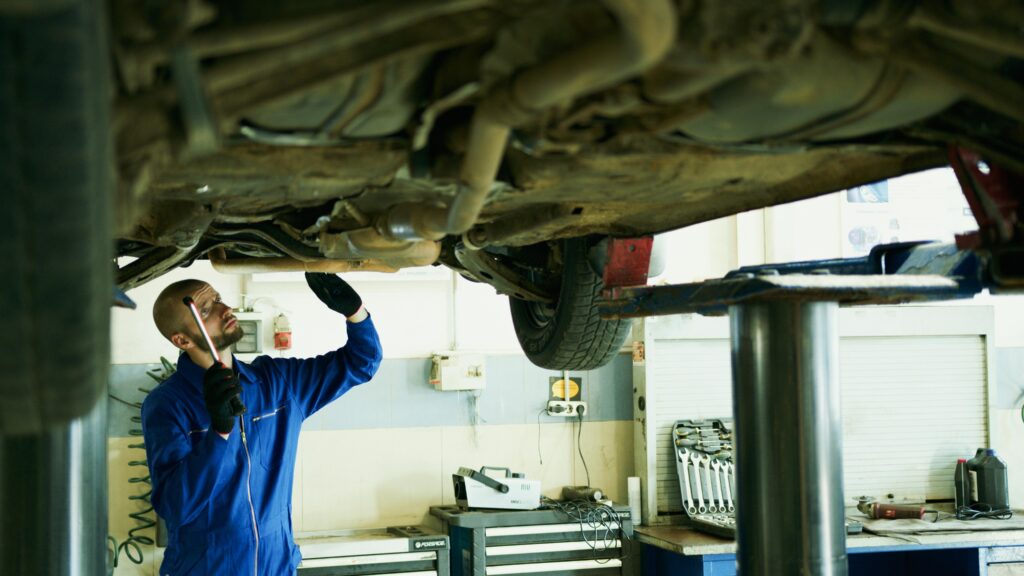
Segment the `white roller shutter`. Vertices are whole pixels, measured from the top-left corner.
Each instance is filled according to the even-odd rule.
[[[672,427],[677,418],[718,418],[731,415],[731,385],[722,386],[722,382],[729,383],[731,378],[730,341],[721,339],[700,340],[656,340],[658,363],[650,370],[659,384],[655,401],[658,407],[655,418],[657,445],[657,482],[663,486],[679,486],[671,435]],[[681,495],[678,489],[661,490],[658,495],[658,510],[681,511]],[[686,416],[677,416],[685,411]]]
[[[987,445],[988,427],[987,392],[988,387],[986,335],[991,331],[991,307],[966,308],[911,307],[840,310],[840,381],[843,415],[845,491],[848,498],[860,495],[883,497],[891,493],[898,499],[943,499],[952,497],[952,466],[956,458],[973,454],[975,447]],[[637,463],[647,491],[645,502],[648,508],[645,520],[657,522],[660,515],[682,511],[670,434],[676,419],[731,417],[731,362],[727,320],[681,317],[656,320],[637,333],[645,336],[646,362],[638,367],[637,395],[646,396],[646,414],[637,412],[644,431],[636,446],[648,461]],[[652,446],[645,443],[646,436],[655,440]]]
[[[953,497],[953,468],[958,457],[970,457],[978,446],[987,446],[987,379],[985,338],[981,336],[917,336],[913,337],[866,337],[842,338],[839,351],[843,418],[844,490],[848,497],[863,495],[882,497],[891,493],[897,498],[917,499],[944,499]]]

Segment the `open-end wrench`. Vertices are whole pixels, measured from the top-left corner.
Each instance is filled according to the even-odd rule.
[[[709,503],[708,507],[710,513],[716,514],[719,512],[725,510],[721,510],[716,500],[712,476],[711,459],[709,455],[705,454],[701,456],[701,463],[703,464],[706,471],[707,479],[707,490]]]
[[[721,472],[723,468],[722,464],[719,460],[715,459],[710,462],[713,469],[713,475],[719,497],[719,511],[723,512],[727,511],[726,503],[721,480]]]
[[[682,475],[680,481],[684,488],[686,496],[686,505],[687,513],[691,515],[696,513],[697,509],[694,504],[691,492],[689,469],[689,456],[690,452],[684,448],[679,448],[677,457],[681,457],[680,459],[683,464],[681,471]]]
[[[734,467],[732,463],[724,463],[725,471],[725,485],[727,504],[729,512],[735,512],[734,502],[732,497],[733,471]]]
[[[705,465],[708,476],[708,489],[712,494],[713,497],[716,493],[715,489],[714,474],[712,464],[714,458],[709,455],[705,455]],[[724,504],[724,498],[721,491],[720,484],[717,488],[717,497],[716,499],[717,509],[719,513],[724,513],[726,510]]]
[[[708,512],[708,508],[705,504],[704,500],[700,467],[701,458],[698,454],[692,453],[690,457],[694,465],[694,470],[696,478],[696,487],[698,511],[700,514],[704,514]]]

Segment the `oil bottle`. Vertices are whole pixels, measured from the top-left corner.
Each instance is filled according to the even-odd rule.
[[[955,469],[954,475],[955,495],[955,509],[959,515],[960,510],[970,505],[970,481],[967,470],[967,461],[964,459],[958,459]]]
[[[1007,465],[996,453],[994,449],[986,449],[984,457],[977,468],[978,496],[979,505],[987,505],[993,511],[1009,509]]]

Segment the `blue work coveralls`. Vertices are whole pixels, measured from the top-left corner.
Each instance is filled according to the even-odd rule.
[[[302,421],[353,387],[370,380],[380,365],[382,350],[371,318],[358,323],[347,323],[348,341],[341,349],[310,359],[258,357],[250,365],[235,359],[242,388],[241,399],[247,409],[244,417],[245,443],[237,425],[226,440],[212,429],[203,396],[203,370],[185,354],[179,356],[177,372],[149,393],[142,408],[143,431],[152,484],[152,505],[168,526],[168,545],[159,574],[164,575],[261,575],[274,576],[294,574],[302,556],[292,537],[291,508],[294,466]]]

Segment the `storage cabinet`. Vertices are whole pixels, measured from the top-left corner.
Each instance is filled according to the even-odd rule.
[[[579,522],[560,510],[506,511],[464,511],[455,506],[431,507],[431,514],[441,521],[450,538],[452,551],[451,576],[485,576],[542,574],[546,576],[633,576],[639,574],[639,546],[631,541],[633,529],[628,506],[613,506],[617,520],[595,525]]]

